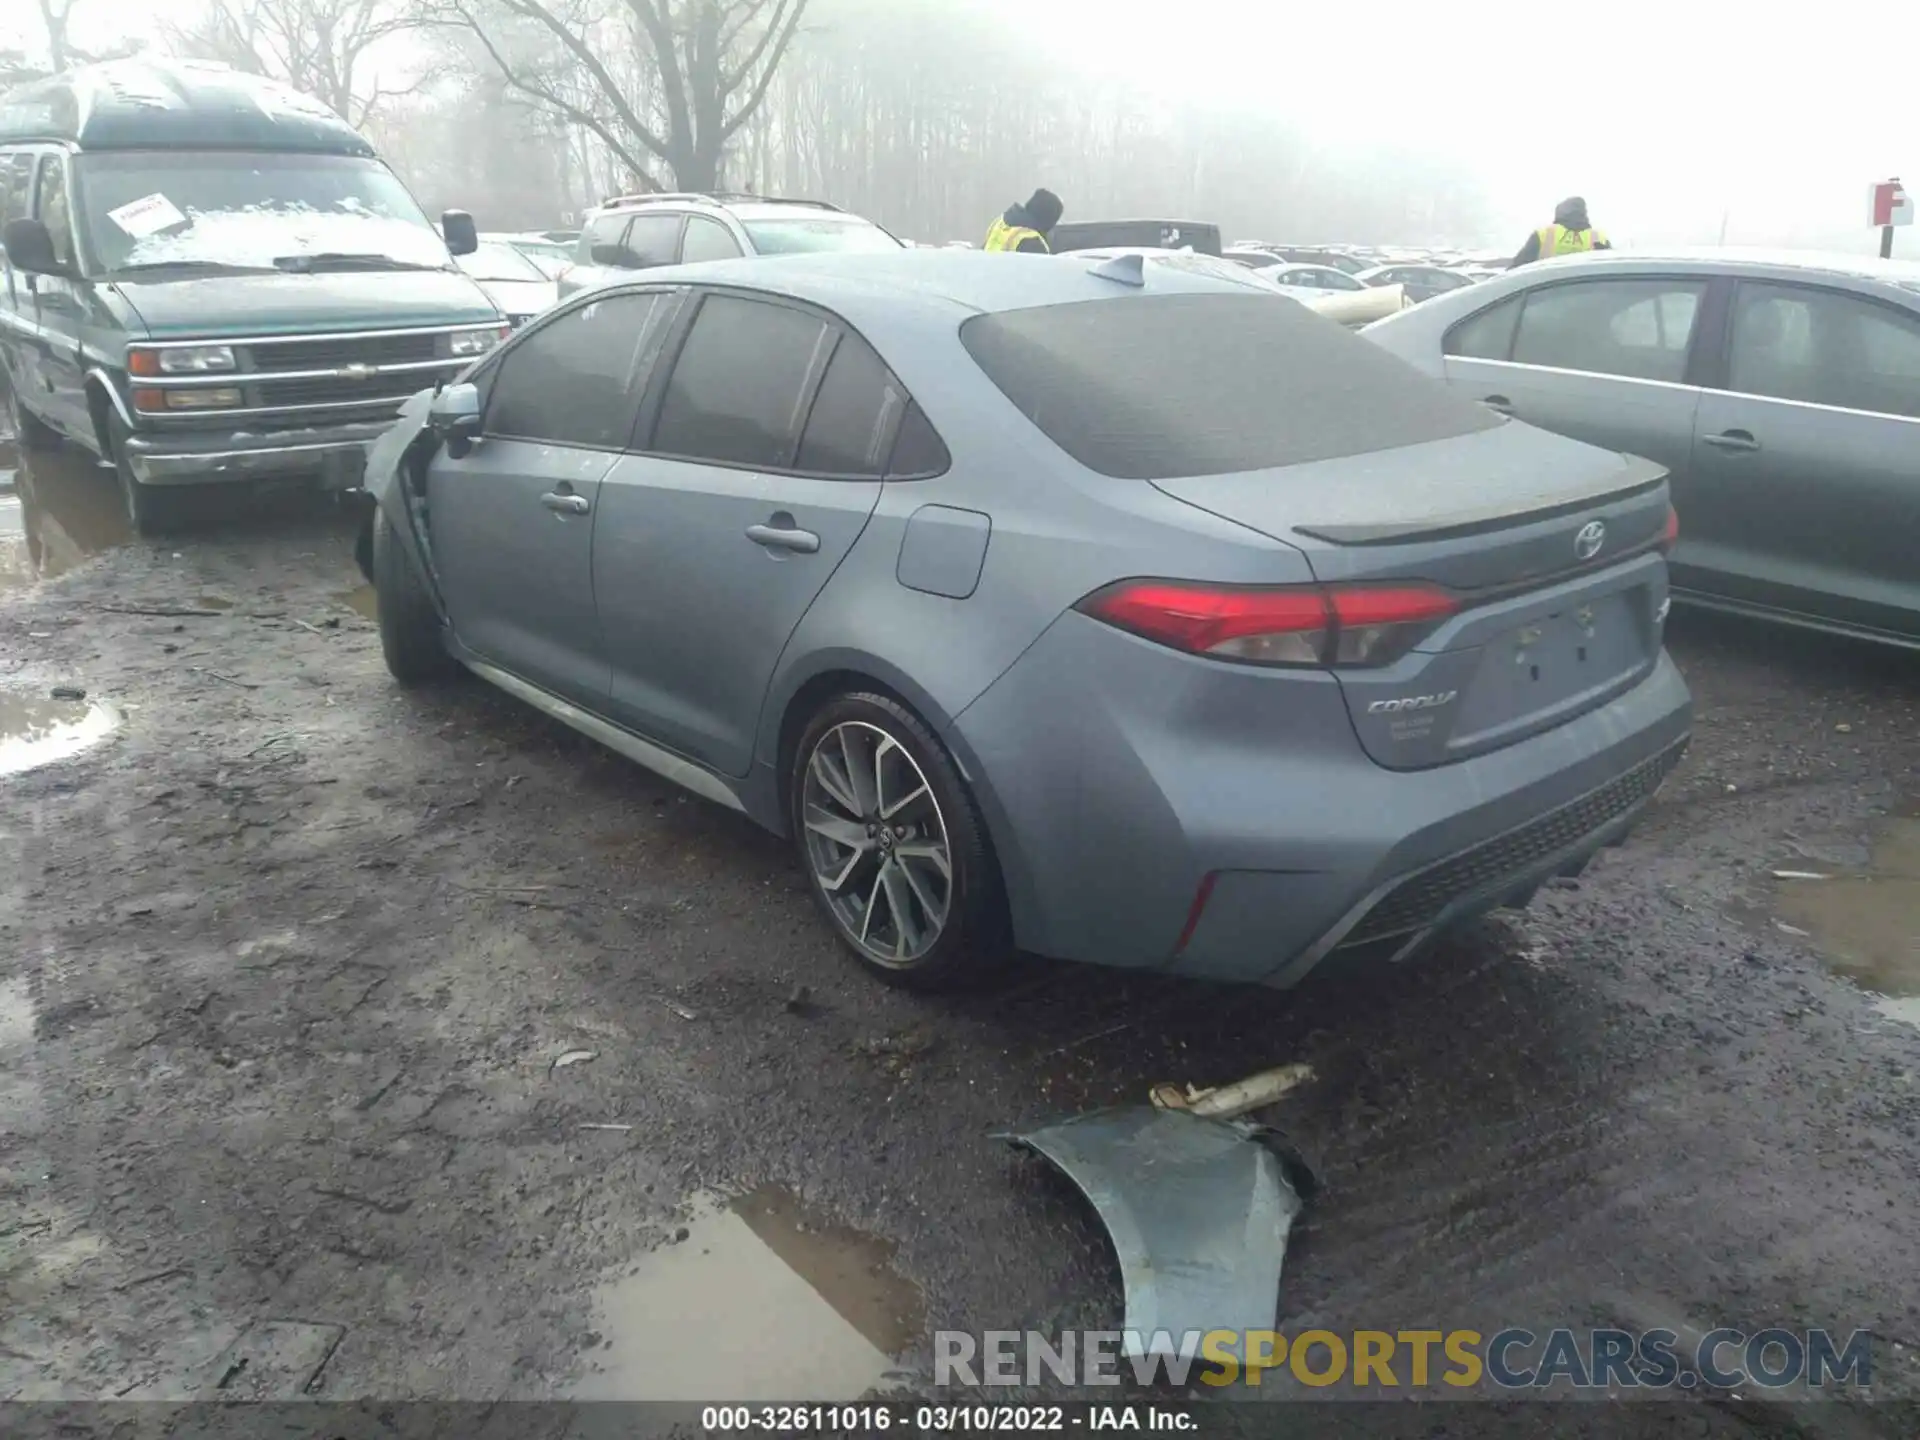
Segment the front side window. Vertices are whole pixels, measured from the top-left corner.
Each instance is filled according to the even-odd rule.
[[[611,259],[614,251],[622,244],[631,217],[626,213],[615,212],[596,216],[586,224],[579,239],[576,259],[579,264],[602,264]]]
[[[1513,362],[1591,373],[1678,383],[1685,379],[1688,350],[1705,282],[1685,280],[1627,279],[1587,281],[1543,287],[1527,292],[1511,355]]]
[[[759,469],[785,469],[793,463],[811,380],[836,332],[816,316],[786,306],[725,295],[711,295],[704,301],[679,355],[664,396],[651,448],[662,454]]]
[[[1728,385],[1735,392],[1888,414],[1920,417],[1920,317],[1844,293],[1799,286],[1741,283],[1735,296]]]
[[[689,216],[682,247],[682,260],[687,263],[737,258],[741,256],[742,251],[730,232],[722,224],[702,216]]]
[[[49,232],[55,257],[63,264],[71,266],[74,260],[73,227],[65,168],[60,156],[47,154],[41,158],[36,213]]]
[[[529,332],[502,357],[489,396],[484,428],[487,434],[584,448],[621,449],[628,445],[661,322],[668,309],[661,294],[618,294],[584,304]]]
[[[682,218],[674,214],[642,214],[635,216],[623,242],[623,252],[614,262],[619,268],[646,269],[675,263]]]
[[[452,263],[443,241],[398,178],[376,159],[346,156],[240,152],[149,151],[87,153],[73,163],[93,263],[108,273],[165,265],[194,264],[265,270],[334,266],[357,269],[446,269]]]

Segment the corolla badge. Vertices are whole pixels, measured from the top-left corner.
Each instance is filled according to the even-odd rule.
[[[1448,704],[1457,698],[1457,691],[1450,690],[1440,693],[1376,701],[1367,706],[1368,714],[1397,713],[1409,711],[1434,709]]]
[[[1583,526],[1576,534],[1574,544],[1577,559],[1583,561],[1591,559],[1599,553],[1605,541],[1606,527],[1602,521],[1594,520]]]

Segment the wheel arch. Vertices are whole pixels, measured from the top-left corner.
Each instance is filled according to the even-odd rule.
[[[118,391],[106,373],[96,368],[86,372],[84,388],[98,454],[104,459],[113,459],[112,420],[116,415],[130,432],[134,426]]]
[[[779,677],[764,714],[754,782],[741,795],[750,813],[762,825],[785,837],[791,835],[789,770],[801,735],[809,718],[834,695],[865,690],[885,695],[915,713],[942,743],[978,807],[989,851],[996,866],[1017,942],[1024,944],[1045,934],[1024,853],[1008,813],[983,766],[950,714],[930,693],[897,666],[865,651],[835,650],[820,653]]]

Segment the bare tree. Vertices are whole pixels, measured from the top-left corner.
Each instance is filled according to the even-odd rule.
[[[377,46],[420,23],[413,6],[405,0],[211,0],[194,23],[164,27],[171,50],[225,63],[246,71],[283,82],[319,99],[355,126],[363,125],[382,102],[414,86],[384,87],[368,58]]]
[[[810,0],[422,0],[424,12],[471,32],[508,86],[529,100],[600,139],[640,189],[661,190],[661,166],[683,190],[716,189],[730,145],[762,105]]]

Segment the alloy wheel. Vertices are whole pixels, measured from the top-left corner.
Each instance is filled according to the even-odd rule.
[[[846,721],[822,733],[807,758],[799,821],[813,878],[844,933],[877,965],[906,968],[928,955],[945,931],[953,899],[953,862],[946,822],[928,779],[908,750],[882,728],[860,721]]]

